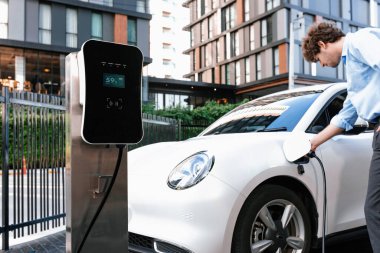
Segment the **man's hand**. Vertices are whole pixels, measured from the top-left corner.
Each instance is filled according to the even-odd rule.
[[[317,147],[333,137],[334,136],[339,134],[343,132],[343,129],[342,129],[330,124],[322,131],[313,138],[310,140],[311,146],[311,151],[315,151]]]

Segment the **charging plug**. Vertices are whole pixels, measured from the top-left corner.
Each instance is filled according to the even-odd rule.
[[[304,166],[302,164],[298,164],[297,168],[299,176],[300,175],[301,175],[305,173]]]
[[[316,155],[314,151],[310,151],[307,155],[309,158],[313,158],[317,156]]]

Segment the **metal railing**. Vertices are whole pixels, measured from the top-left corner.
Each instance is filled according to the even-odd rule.
[[[0,151],[0,175],[1,179],[0,192],[0,211],[1,215],[0,220],[1,245],[0,249],[9,250],[9,238],[16,239],[65,225],[65,153],[65,116],[66,110],[64,98],[49,95],[24,92],[9,92],[8,89],[3,89],[0,98],[1,132]],[[183,124],[176,120],[153,115],[143,114],[144,137],[140,143],[133,145],[129,145],[129,150],[156,142],[183,140],[196,135],[206,127],[205,123],[189,124]]]
[[[179,127],[178,134],[179,132],[178,140],[185,140],[196,136],[199,134],[211,124],[210,122],[198,120],[199,121],[193,121],[189,123],[184,123],[181,121],[178,122],[178,129]]]
[[[2,151],[1,160],[2,187],[1,192],[1,222],[0,232],[2,236],[2,249],[8,250],[10,236],[15,239],[64,225],[65,221],[65,113],[65,102],[63,98],[46,95],[23,92],[9,92],[8,89],[3,89],[0,99],[2,106],[1,114],[2,138],[1,147]]]
[[[179,139],[178,134],[178,122],[174,119],[167,118],[148,114],[143,114],[143,123],[144,135],[141,141],[137,144],[129,145],[127,150],[130,150],[146,145],[159,142],[170,141],[175,141]]]

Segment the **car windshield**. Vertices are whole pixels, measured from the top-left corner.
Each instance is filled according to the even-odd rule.
[[[323,91],[304,91],[300,92],[296,92],[274,95],[256,99],[236,108],[222,117],[205,130],[201,135],[224,134],[233,133],[256,132],[290,131],[294,128],[307,110],[319,95]]]

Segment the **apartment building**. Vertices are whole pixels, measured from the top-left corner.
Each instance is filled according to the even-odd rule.
[[[53,94],[61,94],[61,86],[64,82],[65,76],[65,57],[69,52],[79,51],[82,43],[91,38],[139,46],[144,55],[144,65],[151,63],[149,44],[149,22],[151,17],[147,0],[19,0],[0,0],[0,86],[7,86],[12,90],[22,90]]]
[[[188,72],[190,64],[189,56],[182,53],[189,47],[190,39],[190,33],[182,28],[189,23],[189,13],[187,8],[183,7],[181,1],[175,0],[150,0],[150,8],[152,16],[150,24],[150,49],[151,55],[154,60],[148,67],[148,76],[171,79],[184,80],[184,74]]]
[[[190,55],[191,62],[190,71],[184,76],[194,81],[200,81],[208,83],[230,85],[235,87],[235,94],[240,98],[253,98],[281,90],[287,89],[289,85],[289,69],[294,69],[290,75],[295,87],[302,85],[310,85],[321,83],[343,81],[345,77],[344,68],[342,63],[336,68],[322,68],[319,64],[304,62],[301,50],[301,41],[309,26],[314,22],[324,20],[335,22],[345,33],[352,32],[364,27],[380,25],[380,2],[376,0],[236,0],[188,0],[183,4],[190,10],[190,23],[184,28],[190,31],[191,36],[190,47],[184,52]],[[289,54],[290,45],[294,46],[294,53]],[[290,39],[292,29],[294,39]]]

